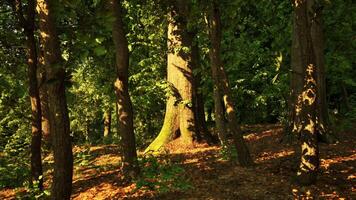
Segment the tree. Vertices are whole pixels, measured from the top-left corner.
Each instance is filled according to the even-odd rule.
[[[41,107],[41,115],[42,119],[41,120],[42,136],[42,140],[44,144],[48,149],[51,145],[51,137],[50,132],[51,134],[50,127],[51,127],[49,117],[49,112],[48,97],[47,88],[45,83],[46,79],[46,75],[44,61],[44,57],[43,52],[40,47],[39,57],[38,55],[39,75],[39,83],[38,88],[39,86],[39,91]]]
[[[202,90],[200,82],[201,82],[202,71],[202,67],[200,63],[199,54],[199,49],[198,42],[194,40],[192,47],[192,55],[191,53],[192,61],[191,61],[193,68],[197,70],[193,74],[194,81],[193,84],[194,91],[193,92],[193,101],[194,111],[196,126],[196,138],[198,142],[204,139],[206,141],[210,144],[216,143],[217,141],[208,129],[205,118],[204,103],[204,99]]]
[[[135,139],[133,123],[133,113],[131,100],[129,95],[128,86],[128,79],[129,55],[128,44],[124,28],[123,18],[123,14],[121,6],[121,1],[117,0],[111,0],[110,3],[112,10],[113,15],[115,19],[113,23],[112,34],[113,40],[115,45],[116,55],[117,77],[114,85],[117,101],[117,109],[118,131],[121,136],[121,145],[123,153],[122,157],[123,169],[125,176],[129,177],[132,176],[136,177],[139,173],[139,168],[137,158]]]
[[[14,1],[9,1],[18,19],[20,25],[23,29],[26,37],[26,46],[27,60],[28,70],[29,92],[32,113],[31,114],[31,128],[32,133],[31,140],[31,169],[32,181],[38,181],[38,186],[42,191],[43,187],[42,170],[41,147],[42,132],[41,123],[41,105],[38,87],[37,77],[38,61],[37,45],[34,33],[35,29],[35,8],[36,4],[34,0],[29,0],[28,3],[26,13],[26,19],[23,13],[23,8],[21,0]]]
[[[188,22],[188,17],[190,6],[188,1],[185,0],[181,1],[173,1],[169,3],[168,26],[168,49],[167,72],[167,80],[170,89],[170,93],[166,105],[166,112],[162,128],[160,132],[153,142],[146,148],[145,152],[159,152],[163,146],[175,138],[179,137],[179,141],[177,143],[182,146],[189,147],[193,145],[193,138],[195,135],[195,123],[193,107],[193,77],[191,61],[191,53],[192,39],[187,26]]]
[[[312,19],[309,15],[308,17],[309,4],[307,0],[300,1],[294,1],[293,5],[294,7],[294,17],[293,40],[296,48],[294,50],[298,56],[293,58],[299,63],[303,79],[302,86],[297,87],[302,87],[302,91],[298,96],[298,101],[295,108],[300,121],[299,120],[300,126],[297,127],[297,132],[300,136],[301,140],[301,159],[299,169],[297,175],[297,180],[302,184],[308,185],[315,182],[319,165],[319,153],[316,128],[317,130],[317,114],[316,107],[318,100],[318,89],[316,77],[317,71],[315,54],[313,48],[313,42],[311,33]]]
[[[39,27],[42,45],[44,53],[44,63],[46,71],[46,84],[48,93],[49,109],[49,117],[51,124],[52,143],[54,155],[54,171],[52,189],[52,199],[56,199],[60,200],[65,199],[70,199],[72,187],[73,163],[73,158],[68,113],[65,89],[66,74],[60,50],[60,42],[57,33],[53,11],[54,8],[53,1],[45,0],[37,0],[37,10],[39,17]]]
[[[312,0],[308,2],[308,7],[313,12],[308,14],[311,22],[311,35],[314,53],[315,55],[316,72],[317,94],[318,97],[317,102],[317,121],[316,128],[319,140],[328,143],[334,143],[335,139],[333,134],[328,112],[328,106],[326,88],[326,75],[324,53],[324,42],[323,23],[322,14],[323,6],[321,2],[316,0]]]
[[[332,133],[332,129],[328,114],[328,105],[326,97],[326,74],[324,60],[324,40],[322,24],[322,11],[323,7],[320,2],[312,0],[308,2],[308,17],[310,25],[310,32],[312,44],[313,45],[312,50],[315,57],[316,79],[318,97],[316,106],[317,112],[316,132],[317,132],[319,141],[330,143],[336,142]],[[299,44],[299,40],[306,40],[306,38],[298,38],[297,34],[294,34],[292,40],[292,46],[291,75],[290,88],[291,88],[289,104],[289,121],[287,131],[292,136],[298,136],[298,130],[301,125],[301,120],[296,108],[298,105],[298,96],[303,92],[304,71],[304,67],[300,59],[301,53],[302,53]],[[296,20],[294,17],[294,24]]]
[[[110,136],[111,132],[111,120],[112,116],[111,113],[111,109],[108,109],[104,114],[104,131],[103,135],[105,139],[106,138]]]
[[[243,138],[236,116],[234,105],[232,100],[231,93],[229,86],[229,82],[225,72],[225,70],[220,57],[221,30],[221,26],[220,15],[218,5],[216,1],[213,1],[209,18],[209,23],[210,29],[209,33],[211,44],[210,54],[212,71],[214,83],[214,98],[216,106],[215,109],[218,113],[216,113],[218,118],[222,118],[222,114],[221,107],[223,107],[219,105],[220,100],[224,102],[224,110],[226,114],[227,121],[228,121],[227,125],[229,129],[233,134],[233,139],[235,147],[237,150],[239,163],[243,166],[249,166],[253,164],[253,161],[251,157],[247,146]],[[226,135],[224,130],[223,119],[218,119],[217,123],[220,129],[218,131],[221,136]],[[219,99],[217,95],[221,95]],[[221,142],[225,143],[224,141]]]

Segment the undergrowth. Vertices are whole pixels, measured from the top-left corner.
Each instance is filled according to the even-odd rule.
[[[139,158],[139,163],[142,169],[140,178],[136,179],[136,184],[137,190],[142,189],[156,191],[160,193],[164,193],[170,191],[185,191],[194,187],[190,183],[184,173],[184,169],[178,165],[172,162],[170,159],[163,157],[146,156]]]

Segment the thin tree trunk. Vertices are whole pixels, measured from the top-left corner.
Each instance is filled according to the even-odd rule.
[[[113,25],[112,35],[115,46],[116,52],[116,57],[117,75],[115,83],[115,90],[117,101],[117,109],[118,131],[121,136],[122,158],[122,166],[125,178],[132,178],[136,177],[139,173],[139,168],[138,164],[134,131],[133,122],[133,110],[131,100],[129,95],[128,86],[128,77],[129,57],[128,44],[124,28],[122,9],[120,0],[110,0],[110,5],[112,9],[113,14],[115,18]]]
[[[184,49],[187,48],[191,50],[192,40],[191,35],[187,31],[187,15],[189,11],[188,2],[184,0],[182,1],[175,1],[171,2],[171,7],[172,9],[169,15],[168,38],[168,49],[167,72],[167,80],[170,85],[171,93],[167,101],[165,119],[161,130],[159,134],[156,138],[145,151],[147,153],[151,152],[152,153],[159,152],[163,146],[175,138],[175,133],[180,133],[180,145],[188,147],[193,146],[193,137],[195,134],[195,123],[193,107],[193,76],[191,63],[191,52]]]
[[[196,137],[198,142],[200,142],[204,139],[208,144],[212,144],[216,143],[216,139],[214,137],[210,132],[207,127],[205,119],[204,102],[202,91],[199,90],[200,86],[201,78],[201,67],[199,59],[199,48],[197,42],[195,42],[194,44],[193,42],[191,53],[192,51],[192,61],[191,61],[193,68],[198,69],[196,73],[192,74],[194,75],[193,87],[194,91],[193,95],[194,103],[193,102],[196,127]],[[193,35],[192,38],[194,37]]]
[[[213,5],[211,9],[210,20],[210,32],[211,48],[210,53],[212,69],[216,71],[218,79],[215,77],[215,83],[218,87],[217,88],[221,93],[226,111],[226,115],[228,122],[228,126],[233,135],[233,139],[235,146],[237,150],[239,163],[243,166],[249,166],[253,164],[253,161],[251,157],[247,146],[244,140],[236,117],[236,113],[232,99],[228,79],[225,72],[220,56],[221,29],[220,15],[217,3],[213,1]],[[217,103],[218,101],[214,102]]]
[[[342,81],[341,80],[340,85],[342,92],[342,96],[345,106],[345,107],[347,111],[351,110],[351,106],[349,102],[347,89],[346,88],[344,81]]]
[[[294,1],[295,20],[294,22],[295,32],[299,40],[298,41],[300,48],[300,62],[304,69],[304,79],[303,90],[298,99],[301,99],[300,109],[301,128],[298,130],[301,137],[301,161],[297,175],[297,179],[300,184],[307,185],[314,183],[316,180],[319,163],[319,153],[316,128],[317,120],[316,105],[318,101],[317,95],[318,95],[317,89],[316,76],[317,71],[311,33],[311,20],[308,16],[308,7],[307,0]]]
[[[41,177],[43,173],[42,169],[41,150],[41,140],[42,136],[41,121],[41,105],[38,87],[37,74],[38,63],[37,56],[37,49],[36,40],[34,36],[35,22],[35,7],[36,5],[34,0],[29,0],[27,8],[27,17],[25,18],[23,14],[22,5],[20,0],[14,1],[9,1],[14,10],[14,11],[18,18],[20,26],[23,28],[26,38],[26,51],[27,55],[28,75],[29,93],[32,113],[31,114],[31,130],[32,134],[31,141],[31,175],[32,179],[30,185],[33,181],[37,181],[39,189],[42,190],[43,188],[43,179],[39,177]]]
[[[199,130],[204,139],[210,144],[215,144],[218,142],[217,138],[212,135],[212,134],[208,129],[205,119],[204,102],[202,93],[198,91],[197,93],[196,100],[196,107],[197,117],[197,126],[199,126]]]
[[[44,52],[44,62],[46,70],[47,79],[46,84],[48,90],[49,114],[52,127],[51,126],[52,141],[54,156],[54,170],[52,188],[52,199],[59,200],[63,200],[70,199],[72,189],[73,159],[71,139],[68,113],[65,90],[65,71],[62,60],[58,36],[56,30],[51,1],[47,0],[37,0],[37,9],[39,16],[39,22],[41,41]]]
[[[111,111],[109,108],[104,114],[104,138],[108,138],[110,136],[111,132]]]
[[[195,133],[195,137],[197,142],[202,142],[203,140],[203,124],[202,120],[200,119],[201,115],[199,112],[200,111],[198,105],[198,95],[202,94],[200,93],[198,88],[200,83],[200,75],[201,74],[197,73],[193,75],[193,102],[194,116],[196,124],[195,129],[196,127]],[[199,48],[196,42],[193,43],[191,50],[191,64],[193,68],[198,69],[199,61]],[[193,31],[191,37],[194,38],[196,34],[196,31]],[[205,124],[205,119],[204,122]]]
[[[213,71],[214,89],[213,93],[214,101],[214,109],[216,128],[217,134],[220,141],[222,147],[225,148],[228,146],[227,133],[227,126],[224,119],[225,119],[224,114],[224,107],[222,102],[220,90],[218,84],[219,79],[217,75],[217,71],[215,67],[212,67]]]

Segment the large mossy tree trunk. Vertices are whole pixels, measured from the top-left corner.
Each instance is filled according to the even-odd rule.
[[[241,166],[249,166],[253,165],[253,161],[250,154],[247,146],[243,138],[242,133],[238,124],[236,113],[232,99],[228,78],[221,60],[220,54],[221,32],[221,25],[220,12],[216,1],[214,1],[211,7],[211,11],[209,15],[209,25],[210,29],[209,33],[211,44],[210,54],[212,71],[213,71],[213,77],[214,83],[221,96],[220,98],[216,97],[214,99],[215,104],[218,104],[221,98],[224,103],[224,109],[228,123],[226,124],[232,133],[233,137],[233,140],[237,153],[238,160]],[[217,112],[215,116],[219,116]]]
[[[312,50],[315,57],[316,78],[318,97],[318,102],[316,106],[317,112],[317,117],[316,132],[317,132],[319,141],[330,143],[336,142],[333,134],[328,114],[328,107],[326,97],[326,79],[324,59],[324,39],[322,27],[322,6],[319,2],[312,0],[307,2],[308,11],[307,15],[310,25],[310,29],[311,39],[313,47]],[[300,56],[305,54],[306,49],[301,49],[299,41],[305,42],[306,38],[299,38],[294,26],[293,28],[291,56],[292,56],[291,63],[290,87],[291,89],[289,103],[289,114],[288,123],[286,129],[286,137],[291,138],[300,138],[299,134],[301,126],[300,112],[301,108],[301,101],[300,97],[303,90],[304,74],[304,68],[303,64],[300,60]],[[293,23],[296,24],[296,15],[294,15]]]
[[[189,5],[186,0],[179,1],[177,0],[169,2],[170,10],[168,19],[169,23],[168,28],[168,47],[167,70],[167,80],[171,91],[170,92],[166,105],[166,111],[163,125],[159,134],[151,144],[145,150],[146,153],[156,153],[161,151],[165,144],[166,144],[177,137],[180,140],[178,144],[187,147],[193,146],[193,137],[195,134],[195,121],[193,107],[193,77],[191,59],[191,55],[192,39],[191,35],[188,31],[187,22],[188,24]]]
[[[54,169],[51,198],[57,200],[63,200],[70,199],[72,188],[73,164],[73,158],[69,120],[65,89],[65,69],[63,65],[63,61],[61,55],[59,39],[56,31],[54,15],[53,14],[53,2],[48,0],[37,0],[37,9],[39,16],[40,35],[44,53],[44,61],[47,77],[46,84],[48,93],[49,109],[49,116],[51,123],[52,145],[54,154]]]
[[[307,15],[311,7],[308,6],[307,0],[294,1],[294,31],[298,38],[297,42],[300,49],[299,54],[299,62],[303,68],[303,88],[301,93],[298,97],[299,101],[297,106],[301,109],[299,110],[300,116],[300,128],[297,129],[301,139],[301,159],[299,169],[297,173],[297,179],[300,184],[307,185],[314,183],[316,180],[319,164],[319,153],[317,137],[317,104],[318,100],[317,83],[316,76],[317,78],[317,73],[316,60],[313,48],[313,42],[311,34],[312,19]]]
[[[28,3],[26,13],[26,19],[24,15],[21,1],[17,0],[18,1],[9,1],[18,19],[20,25],[23,29],[26,37],[26,42],[25,40],[27,58],[28,72],[28,77],[29,93],[31,105],[31,147],[31,175],[32,179],[30,183],[31,185],[33,181],[37,181],[39,189],[42,190],[43,188],[43,180],[41,177],[43,173],[42,169],[41,148],[42,131],[41,122],[41,105],[39,93],[37,75],[38,63],[37,48],[37,44],[34,33],[35,29],[35,17],[36,9],[35,11],[36,4],[34,0],[29,0]]]
[[[116,68],[117,74],[115,84],[114,84],[116,96],[118,128],[118,131],[121,137],[122,159],[122,168],[124,173],[125,179],[130,179],[138,176],[139,172],[138,160],[137,159],[136,145],[133,122],[133,111],[132,104],[129,93],[128,88],[128,80],[129,56],[128,43],[125,32],[125,26],[123,22],[123,11],[120,0],[110,0],[110,6],[112,10],[113,15],[115,18],[112,29],[112,35],[115,47],[116,53]]]

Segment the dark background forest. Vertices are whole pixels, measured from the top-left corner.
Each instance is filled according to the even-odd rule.
[[[11,199],[255,199],[305,199],[312,198],[331,199],[355,197],[355,181],[356,75],[355,58],[356,34],[355,30],[356,6],[352,0],[243,1],[239,0],[38,0],[0,0],[0,198]]]

